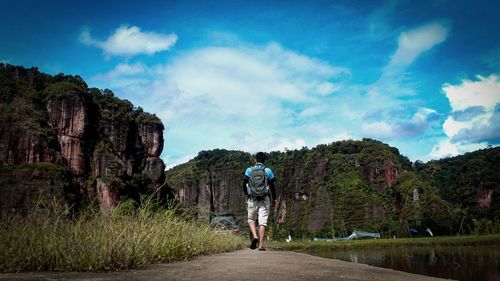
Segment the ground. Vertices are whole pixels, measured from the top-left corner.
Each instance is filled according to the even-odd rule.
[[[167,264],[153,265],[137,270],[102,273],[18,273],[0,274],[0,280],[30,281],[35,280],[76,280],[80,281],[87,280],[97,281],[110,280],[143,280],[148,281],[165,280],[194,280],[213,281],[259,280],[285,281],[302,280],[312,281],[317,280],[366,280],[373,281],[410,280],[414,281],[435,280],[444,280],[426,276],[413,274],[361,264],[357,264],[331,259],[322,258],[300,253],[285,251],[259,251],[246,249],[228,253],[198,257],[192,260]]]

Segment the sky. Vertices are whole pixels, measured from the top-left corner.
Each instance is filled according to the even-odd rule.
[[[270,1],[47,1],[0,0],[0,62],[31,67],[50,74],[80,75],[90,87],[112,90],[119,98],[126,99],[161,118],[165,126],[163,159],[169,168],[195,157],[199,151],[218,148],[250,152],[300,149],[341,140],[373,138],[394,146],[412,161],[427,161],[456,155],[500,144],[500,1],[494,1]]]

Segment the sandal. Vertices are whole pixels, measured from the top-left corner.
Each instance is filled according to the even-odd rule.
[[[250,248],[251,249],[255,249],[257,248],[258,240],[257,238],[254,238],[251,243]]]

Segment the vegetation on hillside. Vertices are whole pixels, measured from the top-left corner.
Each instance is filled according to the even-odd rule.
[[[116,122],[136,120],[142,124],[155,124],[163,126],[160,119],[156,115],[145,112],[141,107],[135,108],[130,101],[117,98],[111,90],[107,89],[102,90],[95,88],[89,88],[80,76],[76,76],[61,74],[53,76],[39,72],[36,67],[28,69],[11,65],[0,63],[0,97],[0,105],[3,107],[0,115],[0,122],[24,120],[27,119],[33,120],[38,119],[38,126],[43,126],[47,119],[46,114],[46,104],[48,100],[74,96],[79,96],[83,101],[89,112],[90,117],[98,115],[104,119]]]
[[[461,232],[483,232],[487,233],[500,230],[500,147],[495,147],[468,153],[464,155],[438,160],[434,160],[427,163],[415,162],[415,169],[421,177],[426,179],[439,191],[439,195],[445,200],[453,205],[458,210],[459,222],[455,227]],[[480,203],[480,194],[484,196],[483,207]]]
[[[268,231],[273,238],[282,239],[289,235],[300,238],[317,237],[347,236],[354,230],[376,231],[386,236],[409,236],[409,229],[414,228],[421,232],[428,228],[432,229],[435,234],[448,235],[458,233],[495,233],[499,231],[500,224],[494,220],[498,215],[485,215],[496,211],[499,180],[495,181],[498,176],[498,156],[494,156],[493,150],[478,153],[488,153],[488,156],[475,156],[467,155],[467,159],[459,158],[447,161],[467,167],[474,165],[470,160],[480,157],[489,159],[482,174],[482,179],[475,178],[463,180],[468,174],[452,179],[452,171],[435,161],[425,164],[417,162],[413,164],[396,149],[378,141],[370,139],[359,141],[348,140],[319,145],[311,149],[305,147],[299,150],[269,153],[267,165],[272,168],[277,177],[277,191],[279,198],[286,202],[287,214],[284,224],[277,225],[276,213],[270,217]],[[209,174],[211,181],[202,181],[212,189],[219,190],[227,187],[217,186],[213,183],[235,178],[235,184],[227,189],[240,191],[242,171],[251,163],[251,155],[247,153],[218,149],[210,151],[202,151],[195,159],[167,171],[166,178],[168,185],[176,191],[180,189],[197,189],[200,185],[200,181]],[[462,205],[465,201],[477,205],[475,194],[479,185],[497,189],[494,194],[491,210],[473,213]],[[394,181],[387,183],[385,173],[394,168]],[[240,217],[246,217],[245,209],[233,211]],[[185,202],[195,209],[200,206],[195,202]],[[469,212],[469,220],[463,220],[464,212]],[[460,197],[454,201],[453,197],[461,190]],[[441,182],[442,177],[450,177],[447,181]],[[451,185],[453,190],[445,191]],[[245,196],[240,192],[241,199]],[[279,211],[279,207],[273,211]]]

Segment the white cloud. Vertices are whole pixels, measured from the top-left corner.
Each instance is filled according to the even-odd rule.
[[[349,140],[356,139],[350,132],[337,132],[339,133],[335,133],[330,136],[321,138],[315,145],[322,144],[328,144],[337,141],[345,140]]]
[[[406,66],[410,64],[422,53],[445,41],[448,31],[446,27],[441,24],[434,23],[432,24],[428,24],[412,30],[403,33],[399,36],[398,45],[398,49],[392,57],[389,67],[402,66]]]
[[[455,156],[459,154],[459,150],[455,144],[451,143],[449,139],[443,139],[433,148],[430,154],[430,157],[435,159],[438,158],[448,157]]]
[[[340,90],[341,88],[342,87],[338,84],[336,84],[328,82],[324,82],[316,86],[316,92],[320,95],[325,96],[331,94]]]
[[[445,121],[443,125],[443,130],[447,136],[451,137],[457,134],[460,130],[473,127],[472,126],[472,122],[457,122],[453,117],[449,116]]]
[[[311,117],[318,116],[324,113],[325,113],[326,109],[325,107],[318,105],[313,105],[315,106],[308,107],[300,112],[298,116],[299,118],[303,119]]]
[[[273,148],[270,150],[275,150],[284,151],[289,150],[300,149],[305,146],[306,146],[306,141],[303,139],[296,139],[293,141],[292,141],[287,138],[283,139],[281,139],[279,143]]]
[[[383,121],[372,122],[363,124],[361,129],[363,136],[384,140],[388,140],[396,138],[400,138],[411,137],[422,134],[432,125],[432,117],[437,113],[435,110],[427,108],[420,108],[409,121],[405,120],[397,121],[390,123]]]
[[[473,127],[469,128],[465,128],[460,131],[454,136],[451,139],[452,142],[462,142],[469,143],[484,142],[488,143],[492,145],[496,145],[500,144],[500,105],[490,119],[483,123],[475,123]]]
[[[496,144],[500,143],[500,136],[498,124],[500,121],[500,83],[497,75],[493,74],[488,77],[477,76],[477,81],[464,80],[457,85],[445,84],[443,87],[443,91],[449,101],[452,110],[443,125],[443,130],[447,137],[435,146],[430,155],[432,158],[447,156],[452,156],[485,147],[489,144]],[[467,118],[460,118],[465,112],[467,112]]]
[[[168,170],[178,165],[185,163],[194,158],[198,155],[196,154],[189,154],[191,155],[186,155],[180,158],[176,159],[171,159],[167,158],[165,162],[166,162],[166,169]]]
[[[418,93],[413,88],[406,85],[408,80],[410,82],[413,76],[405,71],[421,54],[431,49],[437,45],[445,41],[447,37],[448,29],[444,25],[437,23],[431,23],[400,33],[398,40],[398,46],[387,65],[383,68],[381,76],[374,84],[370,85],[368,90],[371,95],[382,95],[396,97],[403,97],[414,96]]]
[[[300,103],[305,104],[314,102],[315,94],[319,94],[316,85],[334,85],[328,80],[333,80],[347,72],[345,69],[333,67],[328,64],[312,58],[297,54],[283,48],[276,44],[270,44],[263,48],[251,48],[247,47],[237,48],[220,47],[206,48],[194,51],[176,59],[172,64],[159,70],[165,81],[177,88],[179,93],[171,102],[181,104],[187,100],[191,102],[198,100],[201,107],[208,109],[221,120],[232,118],[245,120],[249,118],[261,121],[276,122],[287,118],[291,113],[286,110],[282,103]],[[179,115],[179,106],[171,106],[168,114],[170,119],[185,118],[185,114],[200,115],[200,108],[193,104],[190,109]]]
[[[477,81],[463,80],[461,84],[457,85],[445,84],[443,90],[451,105],[452,111],[460,111],[475,106],[483,106],[487,111],[491,111],[500,100],[500,82],[497,75],[493,74],[488,77],[477,75]]]
[[[98,74],[91,78],[93,79],[107,82],[111,82],[116,79],[122,79],[126,77],[136,76],[148,70],[148,69],[144,64],[140,63],[131,64],[125,63],[120,63],[115,68],[108,72],[103,74]]]
[[[407,81],[412,79],[412,75],[405,71],[420,55],[446,40],[449,29],[442,24],[436,23],[430,23],[408,31],[403,32],[399,35],[398,42],[398,47],[392,56],[388,64],[382,69],[382,74],[377,82],[370,86],[370,91],[374,93],[381,93],[384,95],[390,95],[394,97],[409,96],[414,96],[418,93],[412,88],[407,86]]]
[[[469,131],[474,128],[484,128],[486,134],[494,124],[495,107],[500,103],[500,83],[497,75],[491,75],[488,77],[477,76],[478,81],[463,80],[459,85],[444,84],[443,90],[450,103],[452,111],[443,125],[444,131],[449,138],[461,139],[463,141],[467,141],[467,137],[463,135],[459,135]],[[482,109],[475,114],[464,120],[457,120],[453,113],[463,112],[469,109],[479,107]],[[475,130],[475,135],[479,134],[479,131]]]
[[[435,112],[430,109],[422,108],[412,115],[390,121],[380,120],[363,124],[364,113],[380,110],[386,111],[405,105],[406,101],[397,98],[392,92],[408,94],[413,90],[403,88],[398,80],[381,78],[375,85],[349,85],[346,80],[350,78],[351,73],[348,69],[286,49],[275,43],[259,46],[238,43],[232,38],[230,47],[207,47],[184,52],[173,58],[166,64],[147,66],[139,63],[118,65],[107,73],[102,73],[93,77],[94,81],[114,85],[113,89],[136,105],[156,114],[163,120],[166,127],[165,137],[166,145],[165,153],[166,164],[175,163],[186,154],[192,155],[203,149],[226,148],[252,152],[300,148],[347,138],[358,139],[367,135],[385,139],[409,138],[425,132],[430,125],[430,118]],[[401,45],[393,57],[402,52]]]
[[[330,117],[335,115],[331,107],[321,99],[333,97],[332,93],[338,90],[341,81],[350,75],[349,70],[333,66],[326,62],[288,50],[275,43],[263,46],[211,47],[194,50],[173,58],[168,64],[147,67],[139,63],[133,64],[120,64],[108,72],[94,76],[93,81],[102,81],[108,79],[113,84],[126,86],[115,88],[121,97],[131,100],[135,105],[143,107],[147,111],[154,112],[165,122],[166,162],[175,161],[183,156],[176,156],[179,150],[184,154],[193,154],[205,149],[222,148],[236,149],[250,152],[293,149],[317,143],[319,139],[330,136],[336,131],[331,129],[321,129],[310,131],[302,130],[303,119],[327,112]]]
[[[376,122],[365,124],[362,125],[362,134],[367,136],[368,137],[378,138],[382,139],[393,138],[395,133],[391,125],[384,121],[379,121],[381,122]]]
[[[451,157],[466,153],[472,151],[488,147],[486,143],[470,143],[472,144],[454,143],[449,140],[451,139],[443,139],[434,147],[429,155],[433,159],[437,159],[447,157]]]
[[[415,114],[412,119],[412,122],[415,123],[425,122],[429,116],[437,113],[436,110],[428,108],[420,108]]]
[[[151,55],[163,51],[169,50],[177,41],[177,36],[175,33],[167,34],[163,34],[152,32],[143,32],[138,26],[124,26],[126,25],[118,27],[105,41],[100,41],[92,38],[89,30],[82,31],[80,35],[80,41],[84,44],[100,48],[104,51],[106,55],[130,56],[134,55],[143,54]]]
[[[245,141],[236,146],[233,146],[233,149],[248,151],[248,152],[253,153],[260,151],[268,151],[266,152],[275,151],[285,151],[289,150],[300,149],[306,145],[306,140],[300,138],[292,139],[284,137],[277,135],[272,135],[259,138],[253,138],[249,135],[245,140]]]
[[[154,74],[148,66],[139,62],[134,64],[124,63],[117,64],[113,69],[105,73],[98,73],[90,78],[90,82],[95,86],[103,88],[118,89],[126,89],[126,92],[133,93],[140,93],[149,88]]]

